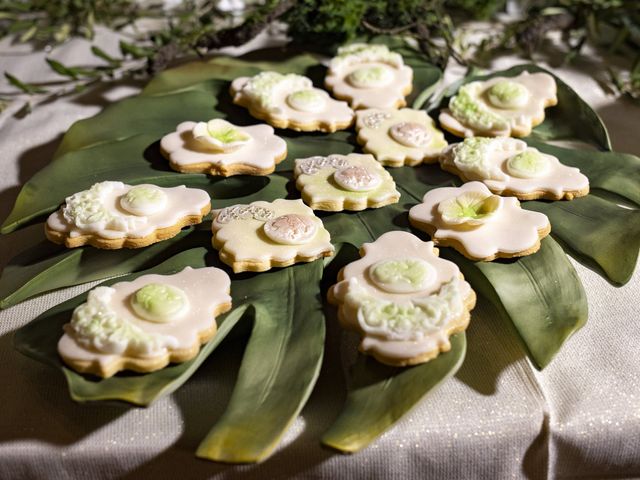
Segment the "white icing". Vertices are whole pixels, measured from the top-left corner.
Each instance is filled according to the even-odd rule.
[[[234,221],[252,219],[260,221],[266,221],[272,219],[275,215],[274,210],[267,207],[263,207],[255,205],[233,205],[235,206],[226,207],[220,210],[216,218],[216,222],[222,224]]]
[[[133,187],[124,195],[120,199],[120,206],[126,211],[138,216],[147,216],[156,214],[165,209],[168,201],[166,193],[161,189],[153,185],[138,185]]]
[[[447,144],[443,133],[436,128],[434,122],[425,111],[406,108],[400,110],[386,109],[370,109],[357,112],[356,129],[358,133],[358,142],[363,145],[364,151],[373,154],[380,163],[391,166],[416,165],[426,161],[435,161]]]
[[[382,182],[382,178],[375,172],[370,171],[366,168],[361,166],[354,165],[335,170],[333,177],[334,181],[341,187],[346,190],[357,192],[375,190]]]
[[[219,166],[245,165],[263,170],[275,168],[276,159],[281,159],[286,155],[287,149],[286,141],[275,135],[273,127],[264,124],[245,127],[236,127],[239,131],[251,138],[251,140],[235,146],[235,150],[227,151],[214,151],[202,147],[202,143],[194,140],[193,131],[197,124],[189,121],[178,125],[176,131],[164,136],[161,141],[161,148],[163,152],[173,164],[184,167],[203,164],[205,169],[207,164]]]
[[[385,233],[374,242],[364,244],[361,250],[362,258],[345,266],[340,275],[340,281],[330,289],[329,296],[330,302],[339,304],[339,319],[346,328],[358,331],[362,336],[360,349],[384,360],[401,361],[449,349],[449,332],[463,330],[468,322],[467,305],[471,307],[475,297],[467,282],[461,279],[460,273],[456,265],[435,255],[433,242],[424,242],[408,232],[393,231]],[[386,262],[396,261],[401,263],[409,259],[426,263],[430,271],[423,277],[412,275],[413,282],[399,281],[396,285],[397,292],[390,291],[389,284],[382,285],[370,276],[371,269]],[[414,284],[404,292],[397,287],[403,284]]]
[[[510,138],[487,138],[478,137],[466,139],[462,143],[451,145],[439,159],[444,168],[461,172],[464,179],[481,181],[493,192],[499,194],[507,189],[516,195],[536,192],[549,193],[555,198],[562,198],[565,192],[583,191],[589,187],[588,178],[577,168],[563,165],[557,157],[539,152],[536,148],[528,147],[524,141]],[[528,152],[540,157],[541,168],[528,174],[519,169],[520,173],[516,177],[513,167],[509,167],[510,161],[519,155]]]
[[[296,214],[286,214],[277,217],[266,222],[263,227],[264,231],[268,238],[277,243],[287,245],[299,245],[308,243],[315,237],[318,228],[312,217]]]
[[[58,344],[58,351],[65,360],[86,362],[97,362],[103,365],[110,365],[120,356],[143,358],[165,357],[170,350],[191,349],[199,340],[199,334],[215,328],[214,312],[222,305],[232,302],[229,295],[230,277],[222,270],[211,267],[196,269],[188,267],[174,275],[143,275],[130,282],[119,282],[110,287],[99,287],[89,292],[88,301],[75,310],[72,321],[65,326],[65,332]],[[137,315],[131,307],[131,296],[141,288],[151,283],[171,286],[183,290],[188,298],[189,313],[177,319],[165,323],[151,322]]]
[[[307,89],[305,90],[299,90],[287,96],[286,101],[289,106],[294,109],[302,112],[319,113],[325,109],[327,101],[325,96],[321,94],[315,89]]]
[[[422,291],[429,287],[429,285],[435,281],[436,275],[435,269],[426,261],[419,258],[414,257],[412,258],[401,258],[389,260],[382,260],[370,266],[368,270],[368,277],[376,286],[382,290],[393,293],[409,293]]]
[[[385,65],[375,65],[373,66],[368,66],[360,67],[352,71],[346,77],[347,82],[352,86],[359,89],[380,88],[387,86],[394,80],[394,71]]]
[[[292,74],[281,74],[277,72],[269,71],[259,73],[255,76],[248,79],[244,84],[241,90],[242,94],[248,97],[262,109],[268,111],[279,112],[281,108],[278,101],[279,93],[283,91],[294,92],[301,90],[313,89],[313,82],[308,78],[300,75]]]
[[[304,159],[296,160],[296,169],[305,174],[310,175],[314,175],[323,169],[328,168],[336,169],[343,168],[349,165],[349,163],[346,158],[340,155],[330,155],[326,157],[322,156],[315,156]]]
[[[404,63],[401,55],[390,51],[386,45],[380,45],[360,43],[356,43],[344,46],[339,48],[336,56],[330,61],[330,69],[339,70],[355,64],[378,62],[383,63],[398,68],[402,67]]]
[[[426,193],[423,202],[411,208],[409,218],[412,224],[417,228],[425,228],[424,225],[430,225],[436,229],[432,236],[435,240],[453,240],[459,243],[470,257],[477,259],[491,258],[501,252],[506,254],[513,255],[529,250],[538,244],[541,233],[549,228],[549,221],[545,214],[522,209],[518,200],[512,197],[502,197],[502,205],[491,220],[474,226],[474,228],[465,228],[465,225],[452,225],[445,222],[438,212],[438,207],[442,202],[469,192],[477,192],[486,197],[492,196],[490,190],[483,184],[479,182],[469,182],[460,187],[436,188]]]
[[[89,189],[75,194],[66,199],[66,204],[59,210],[50,215],[46,224],[51,230],[69,234],[71,238],[94,233],[105,239],[132,238],[141,238],[152,234],[155,230],[175,226],[183,217],[201,215],[202,211],[210,202],[209,194],[202,190],[182,186],[170,188],[164,188],[151,185],[142,185],[146,187],[161,190],[166,197],[165,207],[155,213],[142,216],[144,207],[137,206],[138,214],[132,216],[122,208],[122,198],[126,196],[133,187],[120,182],[107,181],[96,184]],[[132,201],[125,204],[133,205]]]

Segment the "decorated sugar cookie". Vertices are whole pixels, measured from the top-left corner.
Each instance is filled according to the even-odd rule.
[[[332,91],[337,98],[347,100],[352,108],[356,109],[369,108],[386,108],[393,109],[403,107],[406,103],[405,98],[412,90],[413,70],[405,65],[401,55],[390,51],[386,45],[372,45],[361,43],[356,43],[339,48],[337,56],[332,59],[325,80],[325,86]]]
[[[456,135],[462,137],[481,136],[505,136],[524,137],[529,135],[533,127],[543,122],[545,117],[544,108],[557,104],[556,83],[551,75],[544,73],[529,73],[525,71],[515,77],[497,77],[484,81],[471,82],[460,87],[456,95],[451,98],[448,109],[444,109],[439,116],[441,127]]]
[[[164,136],[161,141],[161,153],[167,158],[172,169],[181,172],[228,176],[240,174],[257,175],[266,175],[272,173],[276,165],[287,157],[287,144],[283,139],[275,135],[272,127],[264,124],[240,127],[221,119],[215,119],[207,122],[184,122],[178,125],[176,131]]]
[[[405,108],[400,110],[386,109],[368,109],[357,112],[356,129],[358,133],[357,140],[365,152],[373,154],[380,163],[387,166],[397,167],[406,165],[413,166],[423,163],[431,163],[437,161],[438,156],[447,145],[443,133],[436,128],[434,122],[425,111]]]
[[[547,216],[541,213],[522,209],[518,200],[513,197],[501,197],[493,194],[482,182],[471,182],[459,187],[436,188],[426,193],[422,203],[410,208],[409,217],[411,225],[430,234],[436,245],[450,246],[472,260],[492,261],[496,258],[507,258],[525,256],[535,253],[540,247],[540,240],[550,233],[551,227]]]
[[[121,370],[133,370],[139,372],[150,372],[163,368],[171,362],[184,362],[196,356],[201,345],[214,337],[217,329],[215,316],[231,309],[230,284],[229,276],[221,269],[210,267],[195,269],[188,267],[173,275],[143,275],[130,282],[119,282],[110,287],[103,286],[90,290],[86,302],[75,308],[70,322],[64,326],[64,334],[58,344],[58,351],[65,363],[78,372],[89,373],[103,377],[109,377]]]
[[[309,262],[319,258],[333,255],[334,248],[330,241],[330,234],[324,227],[321,220],[314,215],[313,211],[300,200],[277,199],[273,202],[257,201],[247,205],[234,205],[217,211],[212,226],[214,247],[219,250],[220,259],[232,267],[235,273],[246,271],[266,271],[273,267],[283,267],[302,262]]]
[[[362,210],[368,208],[377,208],[397,202],[401,194],[396,190],[394,181],[390,174],[370,155],[357,154],[341,155],[335,154],[326,157],[322,156],[316,156],[303,159],[297,159],[295,163],[294,176],[296,180],[296,187],[301,191],[304,202],[314,210],[334,211],[351,210]]]
[[[281,74],[276,72],[266,71],[252,77],[241,77],[234,80],[231,85],[230,92],[233,98],[233,102],[248,109],[252,116],[265,121],[274,127],[302,131],[315,131],[332,132],[350,127],[353,123],[354,113],[346,102],[336,100],[330,97],[328,93],[323,90],[313,87],[312,81],[306,77],[294,74]]]
[[[45,233],[48,239],[55,243],[63,244],[70,249],[87,244],[103,249],[132,248],[143,247],[173,237],[185,226],[201,223],[204,216],[210,211],[211,206],[209,194],[202,190],[183,186],[165,188],[147,184],[133,186],[114,181],[104,181],[93,185],[90,189],[76,193],[66,198],[65,203],[60,209],[50,215],[45,225]]]
[[[440,160],[442,168],[457,175],[465,181],[475,180],[483,182],[493,193],[508,196],[515,196],[523,201],[541,198],[552,200],[571,199],[589,194],[589,179],[576,168],[561,164],[557,157],[543,153],[532,147],[528,147],[524,141],[510,138],[489,138],[477,137],[466,139],[460,143],[452,145],[441,155]]]
[[[362,337],[359,349],[383,363],[396,366],[405,366],[426,362],[451,349],[450,336],[466,329],[476,300],[475,294],[454,263],[440,258],[433,242],[424,242],[408,232],[392,231],[382,235],[375,242],[364,244],[360,252],[362,258],[345,266],[338,276],[338,283],[331,287],[328,293],[329,302],[338,306],[338,317],[344,328],[358,332]]]

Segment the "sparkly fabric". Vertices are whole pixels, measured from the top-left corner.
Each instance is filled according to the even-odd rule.
[[[319,438],[336,417],[344,398],[343,362],[352,360],[358,339],[341,331],[335,322],[328,322],[328,341],[322,373],[310,400],[271,458],[259,465],[227,466],[195,459],[194,450],[228,403],[242,353],[240,340],[227,340],[180,390],[146,409],[109,405],[81,405],[70,401],[62,373],[21,355],[12,348],[12,332],[47,309],[89,287],[85,286],[52,293],[0,312],[0,399],[0,478],[181,478],[314,478],[321,479],[392,478],[413,479],[478,478],[626,478],[640,476],[640,273],[626,286],[618,290],[587,268],[576,265],[589,297],[589,322],[567,344],[550,366],[539,374],[530,366],[510,329],[499,320],[493,308],[480,298],[467,335],[469,348],[466,360],[458,374],[430,395],[395,427],[360,454],[345,456],[319,447]],[[14,104],[0,116],[0,218],[5,218],[21,184],[47,163],[62,134],[72,122],[96,113],[110,100],[134,90],[122,87],[40,105],[22,121],[13,117],[21,104]],[[606,119],[617,149],[640,153],[637,130],[640,107],[627,102],[609,102],[596,84],[591,67],[585,66],[582,73],[559,71]],[[48,74],[39,55],[13,56],[0,54],[0,68],[27,80],[41,80]],[[0,238],[0,265],[26,246],[36,226]],[[89,57],[89,43],[72,41],[57,51],[55,58],[74,64]],[[107,50],[117,56],[117,40]],[[19,47],[0,46],[3,53]]]

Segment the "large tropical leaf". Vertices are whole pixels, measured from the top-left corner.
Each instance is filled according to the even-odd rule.
[[[430,391],[457,371],[464,359],[466,348],[466,340],[464,332],[451,337],[451,350],[424,364],[408,368],[391,367],[379,363],[370,357],[359,355],[356,363],[351,369],[351,384],[345,405],[339,416],[322,438],[322,443],[345,453],[352,453],[360,450],[368,445],[409,411]]]
[[[511,77],[516,76],[525,71],[532,73],[543,72],[553,76],[557,85],[558,105],[545,109],[545,119],[543,123],[534,128],[529,138],[533,140],[544,141],[565,141],[586,143],[602,150],[612,150],[611,144],[608,133],[604,124],[595,111],[570,87],[552,72],[533,64],[523,64],[504,70],[492,72],[488,74],[479,74],[473,73],[457,83],[451,88],[446,89],[440,102],[433,104],[431,108],[446,106],[451,95],[455,94],[460,85],[478,80],[484,80],[495,77]]]
[[[552,239],[548,237],[542,241],[541,249],[535,254],[517,259],[489,262],[472,262],[450,249],[442,249],[442,255],[456,262],[474,289],[490,301],[505,318],[512,323],[521,339],[529,357],[540,370],[548,364],[567,338],[584,325],[587,319],[588,309],[585,291],[575,270],[558,244]]]

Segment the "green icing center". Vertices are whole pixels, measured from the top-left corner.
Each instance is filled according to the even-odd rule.
[[[237,142],[241,142],[245,141],[249,138],[248,135],[242,132],[238,129],[233,127],[223,127],[213,130],[208,128],[209,135],[213,138],[219,141],[224,144],[228,144]]]
[[[374,281],[385,289],[391,288],[395,291],[399,288],[403,290],[415,291],[423,289],[432,272],[429,266],[425,261],[418,259],[401,259],[384,261],[374,265],[371,271],[371,276]]]
[[[487,195],[481,192],[466,192],[461,195],[441,202],[438,208],[442,218],[446,223],[453,224],[459,224],[463,223],[472,224],[480,224],[496,213],[501,206],[500,197],[496,195]]]
[[[159,322],[167,322],[183,311],[187,306],[187,298],[183,291],[179,288],[163,284],[151,283],[141,288],[135,292],[132,298],[132,306],[135,312],[148,320]]]
[[[388,70],[380,66],[371,66],[369,67],[365,67],[359,68],[349,74],[347,79],[353,86],[362,88],[367,87],[381,86],[387,83],[390,79]]]
[[[157,204],[163,202],[166,197],[166,194],[157,188],[146,186],[137,186],[130,189],[125,195],[125,199],[127,203],[134,207],[138,207],[150,204]]]
[[[452,97],[449,106],[454,117],[463,123],[473,128],[485,131],[502,130],[508,128],[508,124],[507,120],[489,109],[480,98],[480,94],[481,82],[472,82],[461,87],[456,96]]]
[[[543,175],[548,170],[549,164],[548,160],[536,150],[530,149],[510,158],[507,162],[507,169],[511,175],[523,178],[533,178]]]
[[[526,87],[519,83],[507,80],[503,80],[498,82],[488,89],[487,96],[491,104],[499,108],[517,108],[522,106],[528,99],[528,91]]]

